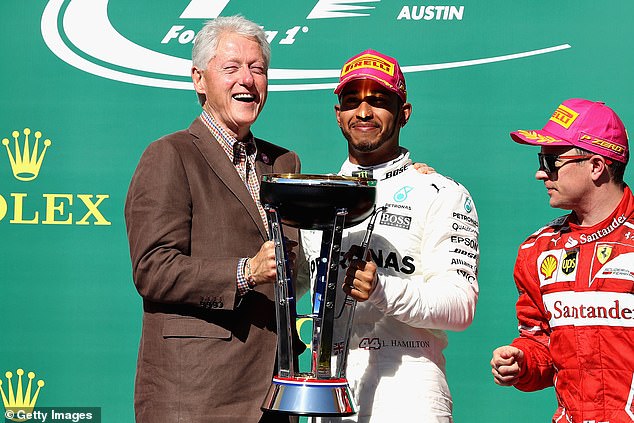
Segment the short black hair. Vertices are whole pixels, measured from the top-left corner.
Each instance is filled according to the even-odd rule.
[[[627,163],[622,162],[612,159],[606,157],[601,155],[612,163],[607,166],[608,170],[611,180],[615,183],[620,185],[624,184],[624,175]],[[577,147],[576,149],[579,154],[597,154],[597,153]],[[625,157],[629,158],[629,155]]]

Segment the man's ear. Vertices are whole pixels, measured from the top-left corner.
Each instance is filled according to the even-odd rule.
[[[197,93],[201,94],[205,94],[205,85],[203,77],[203,71],[194,66],[191,70],[191,75],[194,86]]]
[[[411,104],[406,102],[401,107],[400,121],[399,124],[401,127],[405,126],[409,119],[411,115],[412,111],[412,106]]]
[[[336,119],[339,127],[342,127],[341,119],[340,117],[340,113],[341,109],[339,104],[335,104],[334,109],[335,109]]]
[[[594,181],[598,180],[605,175],[609,177],[609,172],[607,166],[606,159],[602,156],[598,155],[594,155],[590,160],[592,167],[592,171],[591,176]]]

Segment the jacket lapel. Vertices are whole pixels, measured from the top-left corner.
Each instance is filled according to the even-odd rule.
[[[258,181],[261,181],[262,176],[266,174],[274,173],[272,162],[272,160],[265,150],[264,152],[262,143],[258,142],[257,137],[255,140],[257,148],[257,153],[255,165]]]
[[[267,240],[268,236],[257,207],[247,188],[233,165],[228,158],[225,152],[212,135],[207,127],[198,118],[189,126],[189,131],[194,137],[193,141],[209,165],[211,169],[235,196],[244,207],[258,229],[263,239]],[[258,167],[256,162],[256,171]]]

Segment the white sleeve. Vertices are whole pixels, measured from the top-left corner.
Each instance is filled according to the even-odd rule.
[[[421,225],[416,229],[422,231],[421,250],[421,270],[406,278],[396,276],[379,274],[377,286],[368,300],[385,315],[391,316],[413,327],[459,331],[467,328],[473,320],[478,296],[477,270],[479,258],[478,233],[479,234],[477,213],[470,195],[465,188],[452,181],[440,189],[421,218]]]

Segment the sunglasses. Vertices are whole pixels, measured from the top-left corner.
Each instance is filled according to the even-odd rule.
[[[539,166],[539,170],[543,170],[547,173],[553,173],[566,164],[569,163],[587,160],[594,156],[593,154],[577,155],[560,155],[552,154],[538,153]],[[557,165],[557,161],[566,160],[563,164]]]

